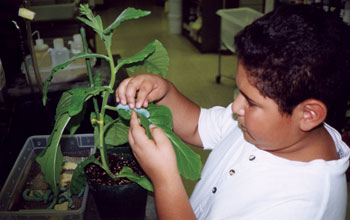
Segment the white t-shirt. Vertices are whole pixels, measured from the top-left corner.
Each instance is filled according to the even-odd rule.
[[[339,133],[328,125],[323,124],[334,140],[340,159],[332,161],[326,161],[319,159],[308,162],[293,161],[278,157],[257,148],[245,140],[241,131],[232,117],[231,104],[227,108],[219,107],[208,109],[201,109],[199,121],[199,133],[205,149],[212,149],[202,173],[201,178],[195,188],[191,198],[191,204],[198,219],[207,219],[218,220],[222,219],[255,220],[259,219],[276,220],[336,220],[345,219],[347,203],[347,188],[345,172],[349,164],[349,148],[341,139]]]

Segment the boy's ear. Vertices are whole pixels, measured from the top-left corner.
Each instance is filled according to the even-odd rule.
[[[324,103],[318,100],[314,99],[308,99],[301,103],[300,102],[301,107],[300,110],[302,114],[299,114],[302,116],[300,122],[300,129],[304,131],[309,131],[321,124],[325,119],[327,115],[327,108]]]

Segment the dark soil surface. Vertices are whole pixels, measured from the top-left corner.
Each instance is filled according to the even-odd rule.
[[[91,164],[87,165],[85,169],[86,174],[88,178],[91,183],[95,183],[103,185],[112,186],[121,185],[126,184],[132,182],[126,178],[123,178],[113,179],[99,166],[95,164],[91,163]],[[145,175],[143,171],[140,166],[135,159],[135,158],[127,154],[116,155],[115,153],[111,154],[112,153],[108,154],[108,160],[110,164],[110,168],[113,173],[116,174],[120,172],[124,166],[130,167],[133,171],[135,173],[139,175]],[[100,160],[99,156],[98,159]]]

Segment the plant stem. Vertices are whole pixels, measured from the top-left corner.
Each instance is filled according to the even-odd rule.
[[[92,73],[91,66],[91,62],[90,58],[86,58],[85,60],[88,74],[90,85],[90,87],[94,88],[94,83]],[[86,39],[86,35],[85,28],[83,27],[81,27],[80,30],[81,35],[83,44],[84,52],[87,53],[88,53],[88,47]]]
[[[92,73],[91,66],[91,62],[90,58],[86,58],[85,60],[88,74],[90,87],[93,88],[95,88],[95,86]],[[85,28],[81,26],[80,31],[82,38],[83,46],[85,54],[86,53],[88,53],[88,47],[86,39],[86,35]],[[98,121],[99,119],[100,121],[99,113],[99,109],[97,100],[94,96],[93,98],[93,104],[95,112]]]
[[[117,111],[116,106],[114,106],[106,105],[105,108],[106,109],[114,111]]]
[[[102,166],[102,167],[107,173],[107,174],[113,178],[117,178],[116,177],[111,171],[109,167],[108,159],[107,154],[105,147],[104,136],[104,121],[103,122],[99,124],[99,131],[100,129],[99,136],[99,142],[100,148],[99,148],[101,156]],[[109,88],[112,90],[115,82],[115,73],[116,75],[113,57],[111,51],[111,49],[106,46],[107,51],[109,59],[110,67],[110,75],[111,73]],[[100,119],[104,119],[105,111],[107,107],[108,109],[107,104],[108,98],[110,94],[107,90],[102,93],[102,103],[100,115]]]

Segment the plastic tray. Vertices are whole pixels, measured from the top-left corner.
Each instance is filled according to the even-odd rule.
[[[221,17],[221,30],[220,35],[221,43],[225,47],[220,49],[224,49],[226,48],[233,52],[235,52],[234,45],[234,36],[246,26],[250,24],[255,20],[263,15],[263,14],[253,9],[245,7],[240,7],[242,8],[226,9],[220,9],[215,13]]]
[[[30,210],[26,209],[14,211],[11,211],[17,198],[22,195],[22,189],[25,183],[26,178],[28,174],[29,168],[37,155],[44,149],[49,136],[32,136],[27,139],[10,173],[0,193],[0,219],[9,220],[33,220],[44,219],[67,220],[83,220],[84,212],[86,207],[88,192],[88,186],[85,190],[80,208],[74,210],[60,211],[45,209],[38,209]],[[95,152],[94,143],[94,139],[92,134],[78,134],[80,135],[68,136],[63,136],[61,142],[60,142],[63,155],[78,157],[85,157],[90,155]]]

